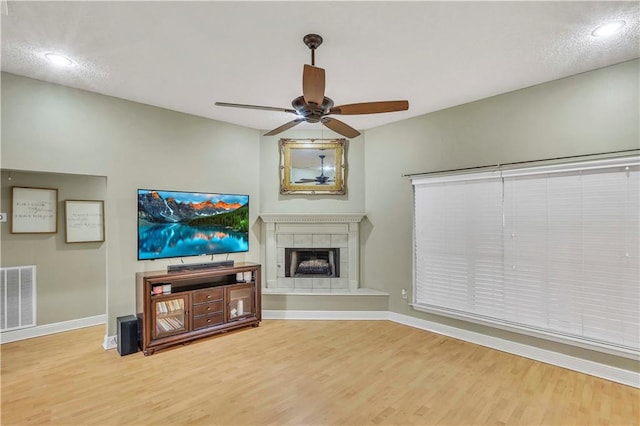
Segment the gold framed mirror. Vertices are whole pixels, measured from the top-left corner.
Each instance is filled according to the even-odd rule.
[[[345,194],[345,178],[346,170],[345,157],[346,139],[306,139],[302,140],[280,139],[279,143],[280,157],[280,194]]]

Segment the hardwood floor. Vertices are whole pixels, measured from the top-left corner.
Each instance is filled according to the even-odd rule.
[[[639,393],[637,389],[386,321],[281,321],[267,320],[260,327],[241,330],[167,350],[145,358],[141,352],[120,358],[116,350],[104,351],[100,345],[105,330],[101,326],[6,344],[1,347],[2,425],[28,424],[33,425],[175,425],[179,424],[224,425],[587,425],[639,425]]]

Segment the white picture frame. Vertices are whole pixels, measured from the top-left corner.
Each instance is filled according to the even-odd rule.
[[[104,201],[100,200],[65,200],[65,243],[105,242],[104,207]]]
[[[52,188],[14,187],[12,189],[11,216],[11,234],[18,234],[36,233],[40,234],[53,234],[57,233],[57,198],[58,190]]]

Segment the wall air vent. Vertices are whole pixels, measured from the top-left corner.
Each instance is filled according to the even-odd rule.
[[[7,331],[21,328],[32,327],[36,325],[36,265],[27,266],[0,268],[0,331]]]

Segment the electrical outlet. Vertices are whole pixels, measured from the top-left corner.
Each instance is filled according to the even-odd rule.
[[[1,214],[0,212],[0,222],[7,222],[7,213],[2,212]]]
[[[408,298],[408,294],[406,289],[402,289],[401,292],[401,294],[402,298],[406,300]]]

